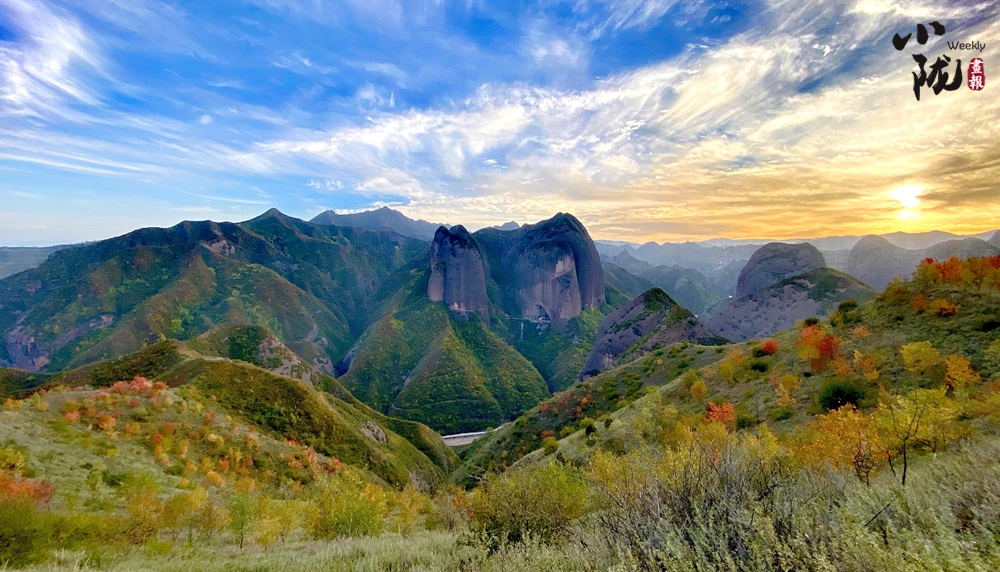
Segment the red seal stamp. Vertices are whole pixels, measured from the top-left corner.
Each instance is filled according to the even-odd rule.
[[[983,59],[978,57],[971,60],[968,67],[968,82],[967,84],[970,90],[979,91],[985,87],[985,75]]]

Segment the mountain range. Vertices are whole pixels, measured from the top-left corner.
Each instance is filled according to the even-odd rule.
[[[507,423],[549,396],[607,368],[681,342],[705,346],[768,336],[806,317],[824,315],[845,300],[865,301],[894,277],[907,277],[922,259],[997,254],[999,237],[954,239],[945,233],[859,238],[841,237],[797,243],[640,245],[595,243],[579,220],[563,212],[533,225],[510,223],[477,231],[413,220],[390,208],[343,215],[327,211],[308,222],[271,210],[244,223],[184,222],[170,228],[146,228],[104,241],[37,252],[29,268],[0,280],[0,365],[32,375],[55,375],[135,354],[168,338],[200,347],[197,340],[230,327],[261,327],[269,340],[295,355],[276,374],[309,369],[308,379],[335,380],[340,398],[357,399],[384,417],[422,423],[444,433],[478,430]],[[846,261],[847,274],[831,267],[818,245],[851,249],[830,250]],[[903,243],[925,248],[906,251],[889,240]]]

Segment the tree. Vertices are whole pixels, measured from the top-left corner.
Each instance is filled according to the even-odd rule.
[[[872,442],[878,439],[875,424],[872,417],[866,415],[849,404],[826,414],[818,415],[803,428],[798,430],[794,440],[796,444],[795,456],[806,465],[818,468],[825,465],[835,468],[853,467],[859,479],[867,483],[871,472],[878,463],[886,459],[885,453],[873,450]]]
[[[907,370],[913,373],[924,374],[941,363],[942,359],[939,351],[932,346],[931,342],[927,341],[920,341],[901,346],[900,351],[904,364]]]
[[[818,324],[802,326],[796,345],[796,350],[799,357],[804,360],[808,360],[813,371],[819,373],[825,371],[833,361],[837,360],[839,356],[840,338],[831,334],[825,333]]]
[[[229,514],[229,528],[236,536],[242,552],[246,537],[253,529],[257,521],[257,500],[252,492],[244,490],[231,493],[226,499],[225,506]]]
[[[519,542],[529,536],[544,542],[553,542],[568,534],[570,523],[585,514],[589,507],[589,492],[586,482],[576,470],[561,463],[553,462],[539,468],[532,467],[514,468],[499,474],[488,475],[474,493],[470,505],[471,520],[470,528],[488,548],[495,549],[504,544]]]
[[[708,390],[707,386],[703,380],[698,380],[692,385],[689,390],[692,396],[696,399],[700,400],[704,398]]]
[[[341,537],[376,535],[382,531],[388,511],[388,498],[383,489],[377,485],[366,482],[359,476],[352,473],[345,473],[334,477],[327,477],[321,480],[318,485],[319,492],[313,500],[309,517],[309,531],[313,538],[322,539],[330,539]]]
[[[880,402],[876,414],[876,425],[891,468],[895,475],[895,468],[892,463],[892,458],[895,453],[900,454],[903,464],[900,484],[906,485],[908,465],[908,453],[910,444],[920,435],[929,410],[944,397],[945,387],[936,390],[924,389],[913,390],[906,396],[892,395],[883,389],[880,396]]]
[[[972,367],[969,359],[963,356],[955,355],[949,355],[945,360],[945,383],[954,390],[959,390],[969,385],[980,381],[980,376]]]
[[[728,427],[730,427],[735,423],[736,417],[734,404],[728,402],[723,404],[709,403],[706,415],[706,422],[719,422]]]

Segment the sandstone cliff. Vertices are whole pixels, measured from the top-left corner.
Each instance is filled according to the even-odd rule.
[[[428,283],[428,298],[432,301],[441,301],[451,311],[461,315],[475,313],[482,317],[488,328],[490,323],[488,305],[487,282],[489,278],[489,270],[479,246],[463,226],[459,225],[449,230],[443,226],[437,229],[431,247],[431,272]]]
[[[583,225],[572,215],[560,213],[551,219],[510,231],[501,231],[489,228],[478,231],[472,235],[485,251],[490,264],[490,271],[500,289],[503,309],[510,315],[538,321],[550,321],[554,330],[562,330],[571,318],[578,316],[584,307],[597,307],[605,301],[604,280],[600,259],[593,242]]]

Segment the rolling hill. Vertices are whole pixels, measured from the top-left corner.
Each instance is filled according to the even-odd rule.
[[[225,412],[279,440],[293,440],[373,475],[397,487],[412,482],[427,488],[442,480],[452,469],[456,459],[437,434],[426,427],[412,422],[386,417],[353,398],[337,381],[300,360],[264,328],[231,326],[210,332],[188,343],[165,340],[118,359],[99,362],[57,374],[34,374],[17,370],[0,370],[0,388],[7,396],[22,397],[39,388],[72,387],[109,387],[120,381],[142,377],[211,401]]]

